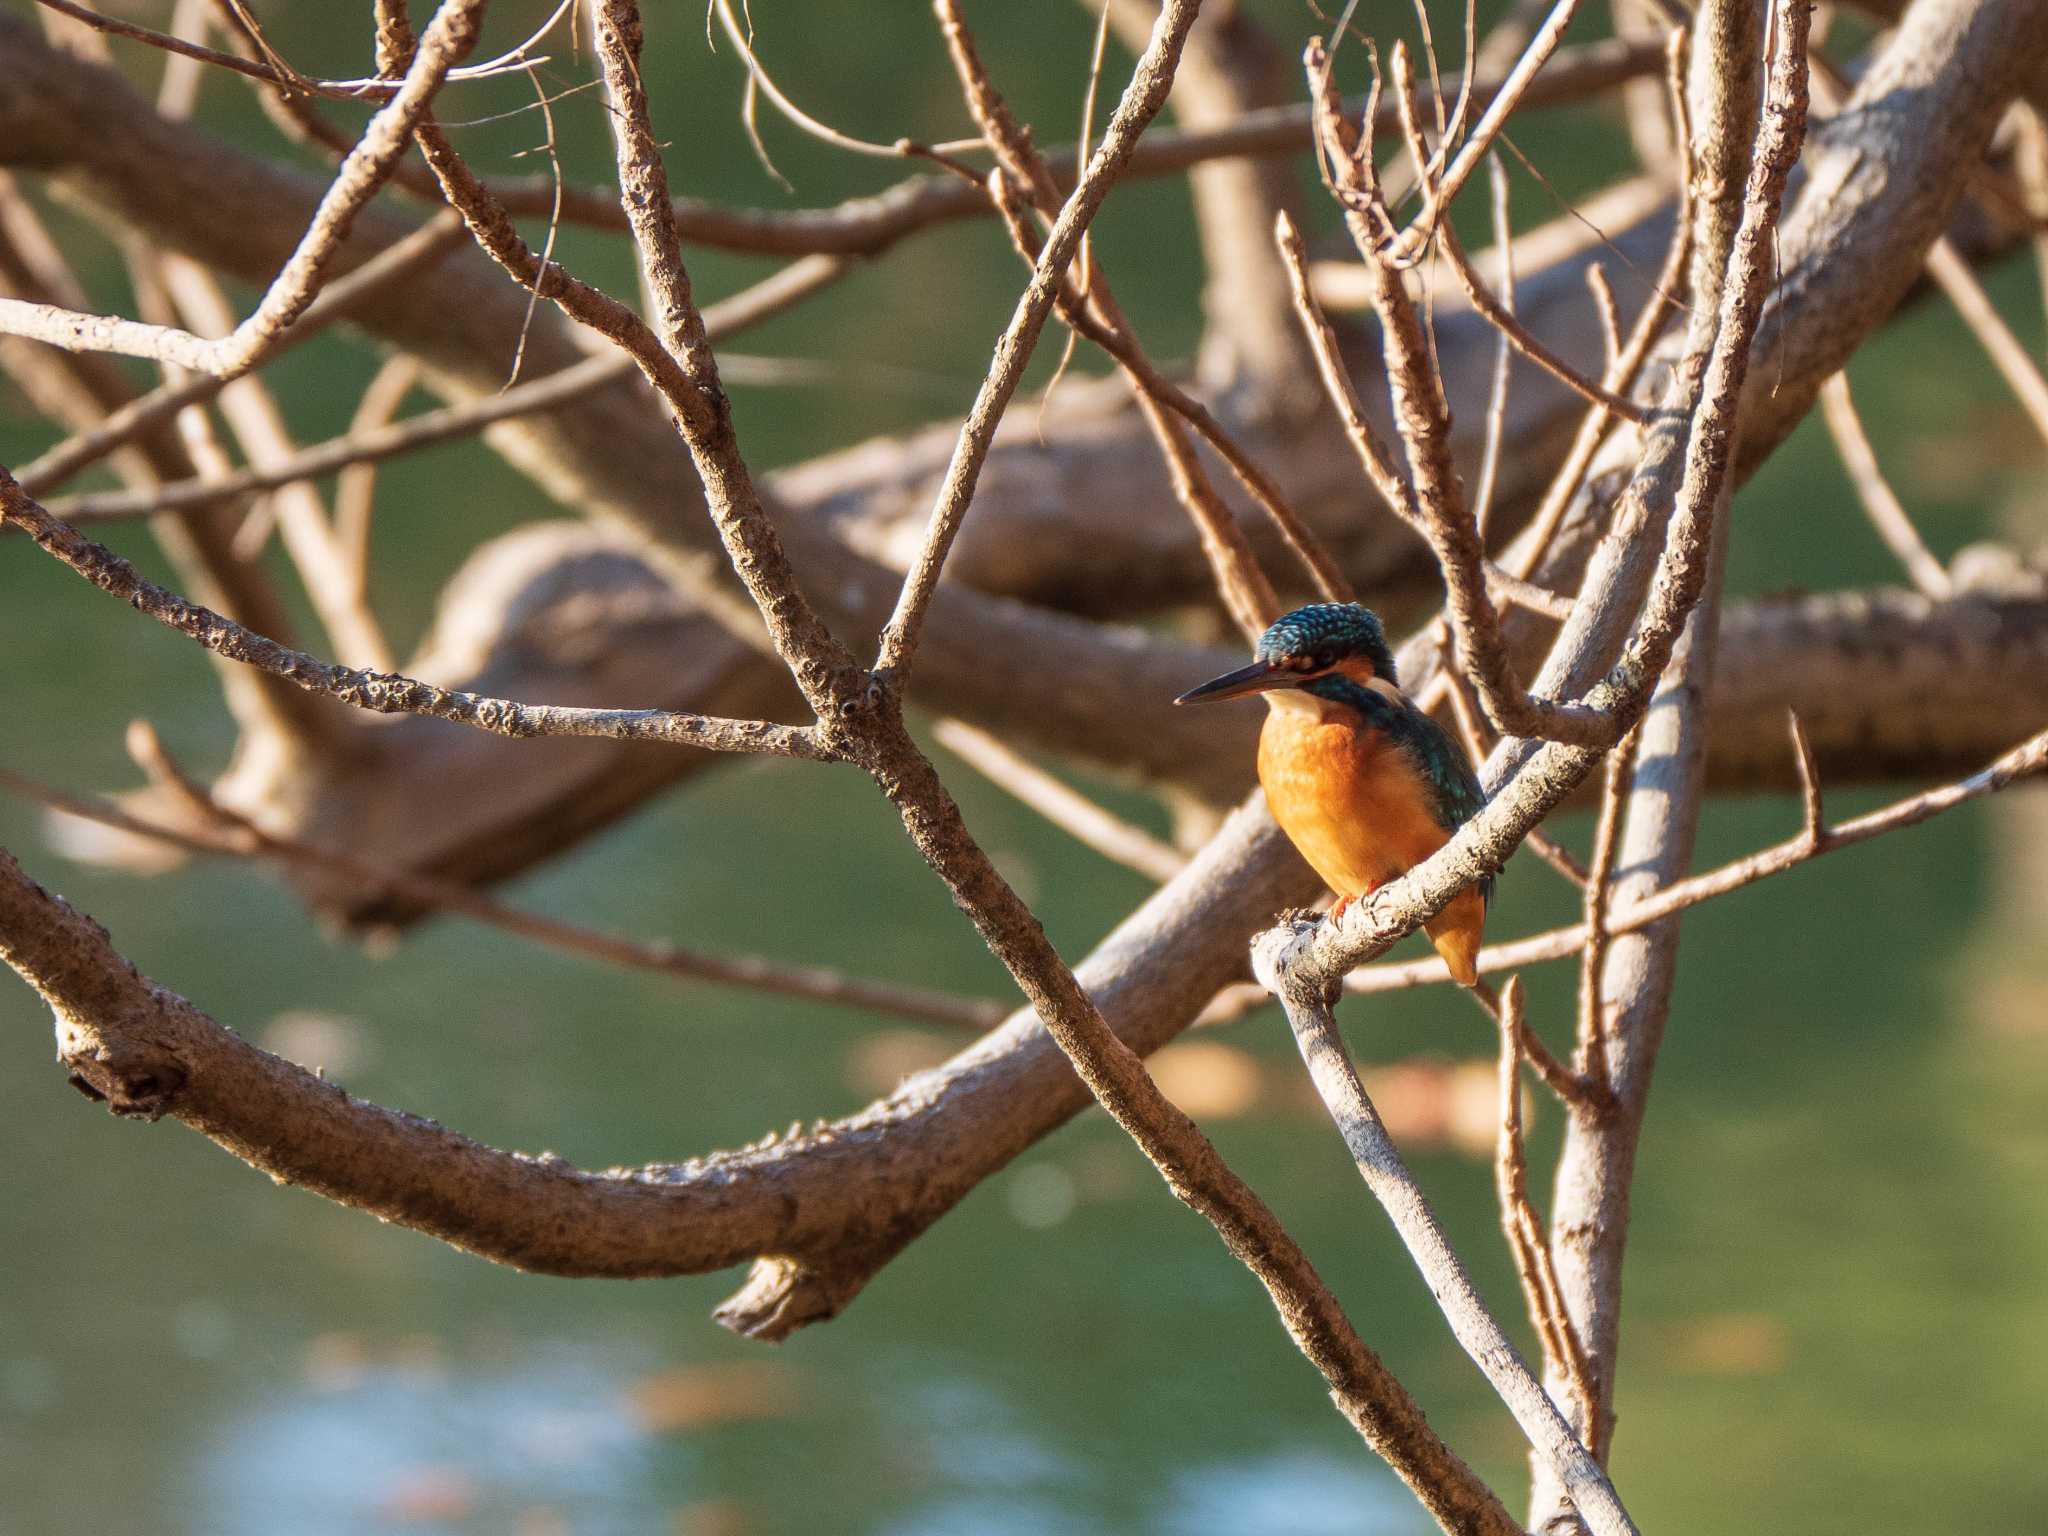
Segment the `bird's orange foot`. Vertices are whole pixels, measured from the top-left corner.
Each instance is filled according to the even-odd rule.
[[[1362,896],[1369,896],[1378,890],[1383,882],[1376,880],[1368,884],[1364,892],[1355,895],[1351,894],[1340,895],[1329,912],[1329,919],[1333,922],[1339,921],[1351,904]]]

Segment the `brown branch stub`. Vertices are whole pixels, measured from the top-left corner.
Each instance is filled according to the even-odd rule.
[[[1578,995],[1577,1068],[1581,1075],[1598,1084],[1604,1094],[1611,1096],[1613,1079],[1612,1045],[1608,1031],[1608,1013],[1600,992],[1609,934],[1608,907],[1620,840],[1634,779],[1640,730],[1632,730],[1609,756],[1594,837],[1593,854],[1584,896],[1584,939]]]

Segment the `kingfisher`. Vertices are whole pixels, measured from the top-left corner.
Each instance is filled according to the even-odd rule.
[[[1289,839],[1338,898],[1331,917],[1433,854],[1484,805],[1484,793],[1459,742],[1399,691],[1395,663],[1377,614],[1354,602],[1302,606],[1278,619],[1260,636],[1252,664],[1198,686],[1174,701],[1183,705],[1262,694],[1269,708],[1258,751],[1258,775],[1273,815]],[[1479,982],[1476,960],[1493,883],[1490,878],[1464,890],[1424,928],[1457,983],[1470,988]]]

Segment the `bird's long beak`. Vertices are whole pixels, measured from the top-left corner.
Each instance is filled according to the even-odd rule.
[[[1297,686],[1300,680],[1299,674],[1268,661],[1256,661],[1249,665],[1209,681],[1181,695],[1174,701],[1177,705],[1230,699],[1280,688]]]

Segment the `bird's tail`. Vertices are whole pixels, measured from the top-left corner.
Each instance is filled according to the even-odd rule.
[[[1485,902],[1476,890],[1467,890],[1426,926],[1426,932],[1437,951],[1446,963],[1453,979],[1461,986],[1472,987],[1478,982],[1477,956],[1482,943]]]

